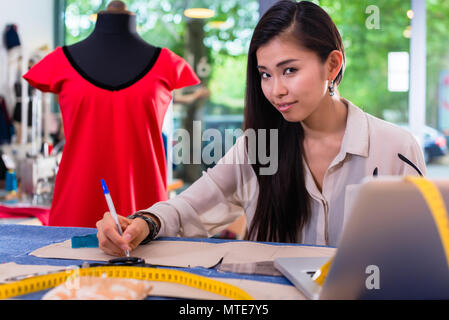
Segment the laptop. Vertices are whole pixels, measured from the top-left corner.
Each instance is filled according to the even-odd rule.
[[[444,248],[434,219],[423,197],[416,186],[400,177],[379,177],[364,179],[350,209],[337,250],[323,285],[319,285],[312,278],[320,267],[327,262],[330,258],[279,258],[274,261],[274,266],[300,290],[308,299],[449,299],[449,268]],[[431,179],[440,191],[447,208],[449,208],[449,180]]]

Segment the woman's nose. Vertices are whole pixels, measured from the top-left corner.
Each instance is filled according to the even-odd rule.
[[[288,94],[288,92],[287,88],[283,82],[283,81],[275,79],[274,82],[272,90],[272,94],[275,96],[283,96]]]

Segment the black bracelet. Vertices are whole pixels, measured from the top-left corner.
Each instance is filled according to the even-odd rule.
[[[151,217],[145,216],[143,212],[138,212],[134,214],[127,217],[129,219],[133,219],[140,218],[144,220],[147,224],[149,229],[149,233],[147,237],[139,244],[143,245],[146,244],[150,242],[156,237],[159,232],[159,229],[157,223]]]

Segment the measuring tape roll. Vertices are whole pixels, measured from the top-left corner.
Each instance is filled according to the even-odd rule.
[[[206,291],[225,297],[236,300],[252,300],[253,298],[243,290],[233,285],[214,280],[187,272],[177,270],[142,267],[126,266],[106,266],[102,267],[93,267],[74,269],[33,277],[11,283],[0,284],[0,299],[6,299],[40,291],[55,287],[65,282],[71,277],[81,277],[85,276],[98,277],[122,278],[151,281],[156,281],[176,283]]]

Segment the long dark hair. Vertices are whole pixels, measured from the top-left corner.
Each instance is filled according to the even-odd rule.
[[[258,70],[256,53],[258,49],[275,37],[288,32],[296,39],[300,45],[315,52],[324,64],[332,50],[340,50],[344,54],[344,50],[341,38],[337,28],[328,14],[320,7],[308,1],[295,2],[289,1],[279,1],[265,13],[258,23],[253,34],[248,54],[247,79],[244,130],[277,129],[278,133],[278,169],[274,175],[263,175],[259,173],[262,166],[258,160],[252,166],[257,176],[259,185],[259,193],[256,211],[248,232],[247,239],[262,241],[297,242],[301,236],[301,232],[310,219],[310,207],[309,198],[305,185],[305,178],[303,160],[303,145],[304,133],[301,124],[286,121],[264,96],[261,86],[261,78]],[[335,80],[337,86],[343,78],[344,65]],[[253,146],[246,146],[258,148],[259,141]],[[268,140],[267,151],[272,142]]]

